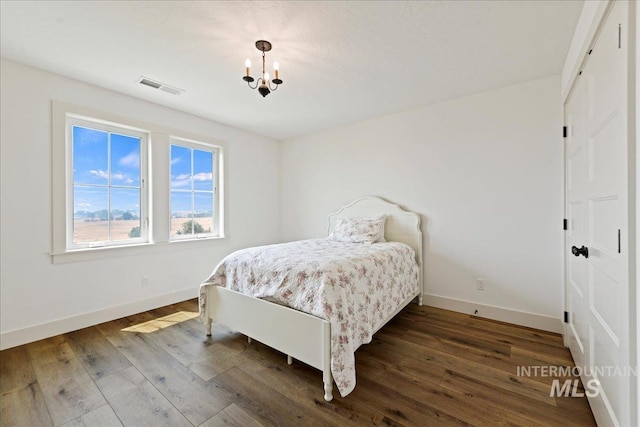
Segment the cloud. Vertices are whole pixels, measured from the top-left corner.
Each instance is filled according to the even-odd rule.
[[[80,203],[76,203],[76,207],[82,209],[89,209],[87,208],[91,207],[91,203],[85,202],[78,202]]]
[[[129,184],[133,183],[133,179],[126,175],[121,173],[115,173],[111,175],[112,181],[114,180],[118,180],[123,181],[127,184]]]
[[[110,178],[109,177],[109,175],[107,171],[99,170],[90,170],[89,172],[91,175],[106,179]]]
[[[174,158],[172,158],[170,164],[173,165],[179,163],[181,159],[178,157]]]
[[[138,153],[134,151],[123,157],[118,161],[118,164],[122,166],[134,167],[138,167],[140,163],[140,159]]]
[[[172,176],[171,183],[171,187],[174,188],[178,188],[183,187],[190,186],[190,174],[180,174],[182,175]]]
[[[171,184],[172,188],[177,188],[190,186],[191,180],[190,181],[191,175],[189,174],[181,174],[176,176],[172,176]],[[194,175],[193,176],[193,180],[202,182],[203,181],[212,181],[212,173],[199,173]]]
[[[199,173],[195,175],[194,174],[193,179],[196,181],[211,181],[212,179],[212,173]]]
[[[111,176],[112,181],[115,180],[123,181],[127,184],[131,184],[134,182],[132,178],[125,174],[118,172],[116,173],[112,173]],[[107,171],[99,170],[90,170],[89,173],[94,176],[105,179],[109,179],[109,174]]]

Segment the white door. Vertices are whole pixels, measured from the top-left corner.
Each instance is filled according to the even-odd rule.
[[[598,394],[589,398],[593,412],[599,425],[629,426],[631,420],[630,410],[636,408],[637,402],[630,402],[630,377],[624,374],[630,363],[629,292],[628,210],[627,69],[627,49],[624,45],[629,3],[620,1],[614,4],[575,84],[565,108],[565,122],[568,128],[565,150],[566,162],[566,212],[569,220],[566,238],[566,306],[570,316],[567,330],[569,346],[576,365],[587,369],[582,382],[594,379],[599,382]]]

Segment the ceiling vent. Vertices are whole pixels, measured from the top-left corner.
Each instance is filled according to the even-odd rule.
[[[156,81],[147,77],[142,76],[138,78],[137,82],[143,85],[156,89],[175,95],[180,95],[185,91],[179,88],[160,82]]]

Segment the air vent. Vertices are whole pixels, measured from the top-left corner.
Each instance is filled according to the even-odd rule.
[[[156,81],[147,77],[142,76],[138,78],[137,82],[141,84],[152,88],[161,90],[174,95],[178,95],[183,94],[184,90],[169,85],[161,82]]]

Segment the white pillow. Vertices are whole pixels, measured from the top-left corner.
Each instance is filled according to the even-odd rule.
[[[369,219],[359,218],[344,218],[338,219],[334,228],[327,239],[341,242],[358,243],[365,243],[369,244],[377,242],[385,242],[384,235],[385,214],[378,217]]]

